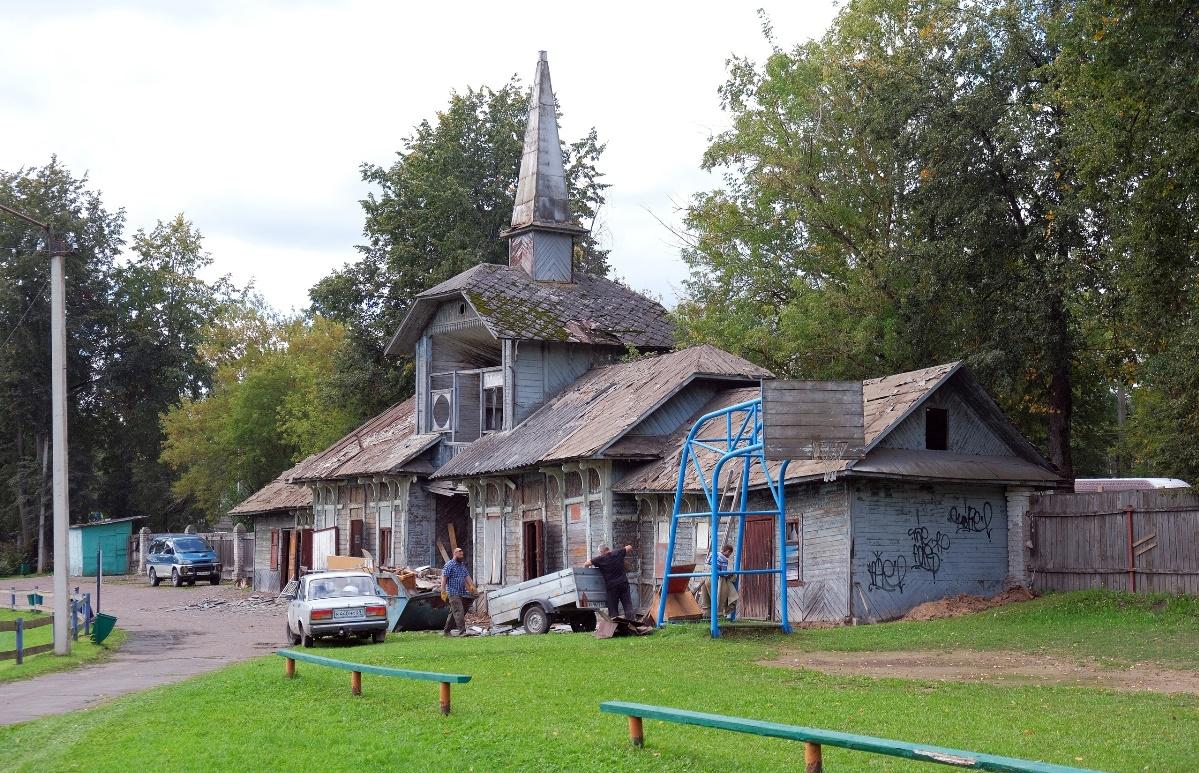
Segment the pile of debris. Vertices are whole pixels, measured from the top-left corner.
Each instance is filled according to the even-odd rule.
[[[959,616],[978,612],[1011,603],[1031,600],[1035,597],[1030,591],[1022,587],[1016,587],[989,598],[966,594],[962,594],[919,604],[900,619],[906,621],[925,621]]]
[[[255,594],[243,599],[235,600],[219,597],[206,597],[181,606],[168,608],[166,611],[216,610],[239,612],[254,612],[286,605],[288,600],[272,596],[268,596]]]

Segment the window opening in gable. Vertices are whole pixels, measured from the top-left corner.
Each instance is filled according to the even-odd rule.
[[[948,444],[948,409],[929,407],[925,409],[925,434],[926,450],[947,450]]]

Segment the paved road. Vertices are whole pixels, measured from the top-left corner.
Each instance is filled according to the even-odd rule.
[[[283,607],[249,608],[232,605],[253,595],[226,584],[175,588],[165,585],[151,589],[144,581],[117,579],[106,580],[101,595],[102,611],[118,617],[118,626],[129,633],[125,644],[110,661],[21,681],[0,683],[0,724],[12,724],[92,706],[116,696],[172,682],[274,650],[283,644]],[[8,602],[8,589],[15,586],[20,592],[38,585],[44,592],[52,587],[52,578],[0,583],[0,601]],[[230,603],[211,609],[185,608],[206,599],[223,599]],[[71,578],[70,586],[94,592],[95,578]]]

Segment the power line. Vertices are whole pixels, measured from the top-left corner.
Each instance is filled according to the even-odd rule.
[[[12,330],[0,346],[1,349],[8,344],[24,322],[35,304],[43,295],[49,284],[49,280],[47,280],[31,300]]]

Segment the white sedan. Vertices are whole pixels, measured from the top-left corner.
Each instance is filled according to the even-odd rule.
[[[372,638],[375,643],[383,643],[388,629],[387,608],[383,593],[372,576],[364,572],[343,571],[316,573],[302,577],[287,609],[287,638],[293,645],[302,642],[304,647],[312,647],[317,637],[347,637]]]

